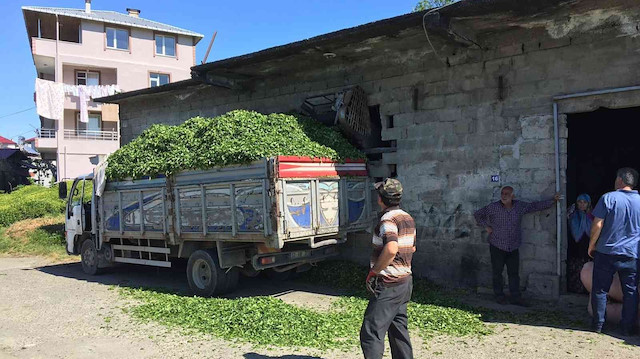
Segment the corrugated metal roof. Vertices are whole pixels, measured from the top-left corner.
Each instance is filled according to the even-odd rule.
[[[192,31],[150,20],[132,16],[114,11],[96,10],[92,9],[89,14],[83,9],[62,8],[54,7],[23,6],[22,10],[38,12],[71,17],[95,21],[134,27],[160,31],[196,37],[198,41],[205,36]]]

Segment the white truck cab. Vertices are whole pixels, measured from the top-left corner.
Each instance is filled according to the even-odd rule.
[[[97,230],[95,214],[95,193],[93,183],[93,174],[88,174],[76,178],[67,194],[67,182],[61,182],[59,188],[59,194],[60,198],[67,199],[65,210],[65,230],[66,250],[68,254],[81,254],[83,269],[88,273],[96,273],[98,270],[98,253],[101,249],[101,244],[97,235]]]

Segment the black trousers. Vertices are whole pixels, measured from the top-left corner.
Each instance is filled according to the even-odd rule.
[[[519,299],[521,295],[520,291],[519,264],[519,250],[515,250],[511,252],[504,251],[490,244],[490,252],[491,258],[494,294],[498,297],[504,296],[503,289],[504,285],[502,273],[506,263],[510,294],[513,299]]]
[[[393,359],[413,359],[413,354],[408,329],[407,306],[410,300],[412,291],[412,278],[410,277],[407,281],[396,286],[386,286],[381,282],[376,285],[375,292],[371,299],[365,312],[364,318],[360,333],[361,346],[365,359],[381,359],[384,351],[384,338],[387,331]]]

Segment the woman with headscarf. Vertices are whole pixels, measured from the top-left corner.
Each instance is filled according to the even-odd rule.
[[[577,198],[576,203],[569,208],[568,213],[570,238],[568,242],[567,271],[568,291],[578,293],[587,293],[580,279],[580,272],[584,264],[591,260],[588,255],[588,250],[591,225],[594,217],[591,213],[591,197],[587,194],[580,194]]]

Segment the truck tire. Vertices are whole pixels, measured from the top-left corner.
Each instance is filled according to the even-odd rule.
[[[189,286],[195,295],[205,297],[209,297],[218,292],[225,284],[224,271],[219,267],[217,256],[214,251],[196,250],[190,255],[187,266],[187,277]]]
[[[95,275],[100,273],[98,253],[96,249],[94,241],[91,239],[87,239],[82,243],[81,250],[81,262],[83,271],[87,274],[91,275]]]
[[[230,293],[236,290],[239,280],[239,271],[237,267],[233,267],[227,270],[224,270],[224,285],[220,289],[219,294],[225,294]]]

